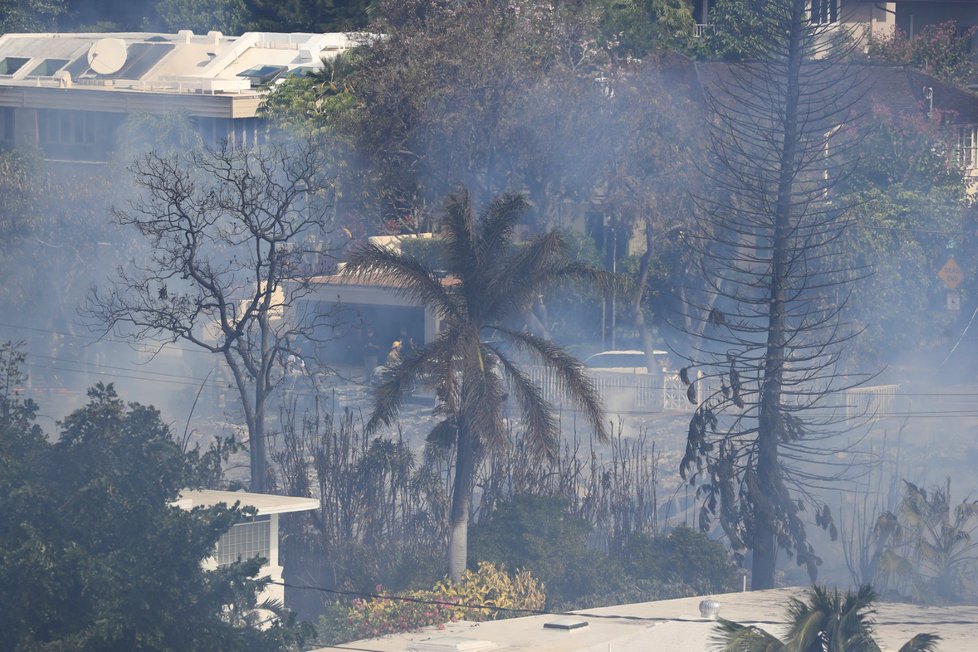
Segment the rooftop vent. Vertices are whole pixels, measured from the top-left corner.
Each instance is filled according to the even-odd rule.
[[[571,618],[563,618],[557,620],[544,623],[543,627],[546,629],[552,629],[564,631],[569,631],[584,628],[588,626],[587,621]]]
[[[700,614],[704,618],[712,620],[717,620],[720,607],[720,602],[710,599],[706,599],[701,601],[699,605]]]

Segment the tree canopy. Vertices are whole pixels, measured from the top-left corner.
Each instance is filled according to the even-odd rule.
[[[264,632],[246,625],[244,617],[264,582],[252,579],[262,562],[254,559],[206,572],[201,563],[211,555],[220,536],[246,513],[237,506],[184,510],[172,505],[182,488],[200,484],[199,456],[182,452],[155,408],[122,402],[111,385],[97,385],[89,391],[89,404],[65,418],[56,441],[50,444],[35,421],[38,405],[19,398],[21,353],[9,344],[0,349],[0,507],[5,515],[0,523],[0,646],[5,649],[278,650],[286,631],[276,626]]]

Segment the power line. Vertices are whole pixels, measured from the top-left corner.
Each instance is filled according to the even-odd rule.
[[[700,618],[653,616],[642,616],[627,614],[600,614],[577,611],[553,611],[542,609],[503,607],[496,605],[480,603],[458,602],[420,598],[395,594],[383,594],[367,592],[332,589],[317,586],[292,584],[284,581],[270,581],[271,584],[294,589],[309,590],[348,597],[375,599],[438,606],[485,610],[505,613],[552,616],[604,620],[621,620],[656,623],[666,622],[715,623],[714,619]],[[876,625],[912,625],[921,626],[954,624],[967,625],[978,625],[978,620],[950,619],[941,621],[896,620],[877,620]],[[776,625],[785,624],[786,621],[749,619],[752,624]]]
[[[269,581],[270,584],[296,589],[309,590],[348,597],[377,599],[436,606],[442,606],[493,611],[497,612],[528,615],[540,615],[599,619],[604,620],[623,620],[645,622],[690,622],[697,623],[716,622],[710,619],[700,618],[643,616],[620,614],[605,614],[583,613],[579,611],[552,611],[540,609],[504,607],[498,605],[419,598],[395,594],[384,594],[334,589],[309,585],[297,585],[282,581]],[[762,624],[782,624],[782,621],[751,621]]]

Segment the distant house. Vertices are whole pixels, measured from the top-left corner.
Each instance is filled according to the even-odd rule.
[[[896,22],[897,27],[905,34],[911,37],[915,36],[924,28],[942,23],[951,22],[956,24],[958,32],[963,34],[968,30],[978,25],[978,3],[967,0],[896,0],[884,4],[895,12]],[[978,51],[974,46],[978,44],[973,36],[972,41],[972,55],[978,55]]]
[[[878,35],[892,34],[893,28],[897,23],[897,2],[875,2],[871,0],[812,0],[809,4],[810,17],[813,22],[831,27],[835,26],[854,31],[859,37],[866,38],[870,34]],[[717,0],[689,0],[696,25],[696,36],[700,37],[714,29],[713,12]],[[901,4],[940,5],[956,4],[952,2],[915,2]]]
[[[438,333],[439,321],[437,313],[404,293],[402,282],[395,278],[367,280],[357,279],[343,274],[341,269],[338,273],[311,277],[308,281],[311,292],[306,296],[302,310],[307,314],[331,314],[340,318],[347,325],[346,329],[336,333],[322,334],[322,340],[318,346],[321,359],[334,363],[359,365],[362,361],[364,339],[368,330],[372,332],[376,344],[380,347],[382,356],[386,355],[393,343],[406,337],[411,341],[402,343],[410,349],[410,342],[417,346],[433,341]],[[401,252],[403,242],[430,242],[434,240],[431,232],[417,235],[377,236],[368,239],[371,243]]]
[[[331,58],[355,44],[347,34],[267,33],[248,32],[240,36],[226,36],[217,31],[198,36],[186,29],[175,34],[150,33],[6,34],[0,37],[0,148],[37,147],[48,160],[103,162],[115,147],[117,130],[127,116],[179,113],[186,115],[207,144],[216,145],[225,140],[244,146],[263,140],[266,130],[258,113],[264,90],[283,77],[321,68],[323,58]]]
[[[255,516],[235,525],[220,538],[213,557],[205,563],[206,567],[213,568],[260,556],[268,561],[261,568],[259,575],[270,578],[272,582],[259,597],[259,601],[271,598],[284,604],[283,568],[280,564],[279,553],[279,515],[318,509],[320,505],[317,499],[252,493],[211,490],[187,490],[182,492],[175,506],[188,510],[198,507],[210,507],[222,504],[232,506],[236,503],[256,508],[257,512]]]

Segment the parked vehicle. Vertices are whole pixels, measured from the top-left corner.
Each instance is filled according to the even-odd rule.
[[[638,350],[611,350],[595,354],[583,360],[585,366],[600,371],[624,373],[649,373],[645,352]],[[653,373],[660,373],[668,363],[668,351],[662,350],[654,350],[653,355],[658,365],[657,369],[652,370]]]

